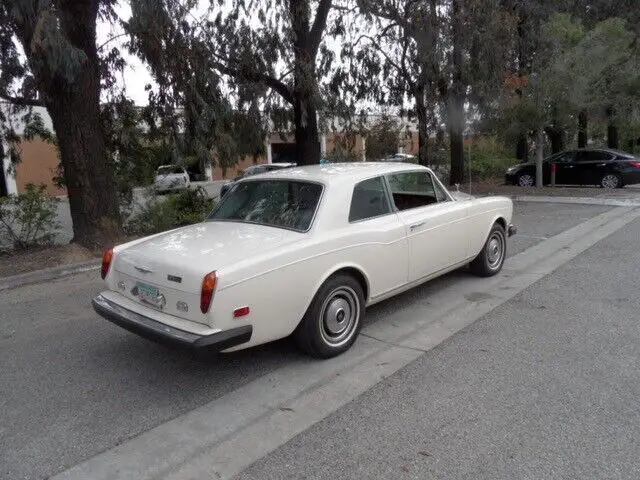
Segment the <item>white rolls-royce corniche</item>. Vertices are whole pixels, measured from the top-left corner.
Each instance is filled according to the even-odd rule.
[[[501,270],[506,254],[507,238],[514,234],[512,201],[504,197],[477,198],[448,191],[429,168],[411,164],[361,162],[300,167],[256,175],[237,182],[204,222],[150,236],[117,246],[104,252],[101,274],[108,288],[93,299],[94,309],[108,320],[146,338],[176,346],[226,352],[243,349],[292,335],[303,350],[316,357],[328,358],[346,351],[358,337],[366,307],[469,263],[471,271],[482,276],[493,276]]]

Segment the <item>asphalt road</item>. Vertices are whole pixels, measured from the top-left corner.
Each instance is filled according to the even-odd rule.
[[[102,286],[93,274],[83,274],[44,285],[29,286],[0,294],[0,454],[0,479],[41,478],[63,470],[244,385],[287,364],[304,365],[314,361],[303,356],[287,341],[204,361],[155,345],[99,319],[90,308],[90,299]],[[516,218],[520,231],[511,244],[510,256],[609,209],[604,207],[574,205],[518,204]],[[367,324],[379,322],[400,309],[420,308],[425,296],[437,295],[439,288],[456,280],[455,273],[369,310]]]
[[[401,479],[539,479],[543,478],[640,479],[640,409],[637,402],[640,395],[640,342],[638,282],[640,221],[636,220],[455,336],[419,358],[348,405],[306,431],[241,473],[238,479],[333,479],[338,478]]]

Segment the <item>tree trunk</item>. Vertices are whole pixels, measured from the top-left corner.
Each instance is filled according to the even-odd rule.
[[[297,94],[295,98],[294,105],[295,134],[296,150],[296,161],[298,165],[308,165],[319,164],[320,160],[320,145],[317,118],[317,112],[315,108],[307,95],[303,94]]]
[[[607,142],[608,148],[617,149],[619,144],[618,134],[618,130],[615,117],[616,113],[615,108],[611,107],[607,109],[607,118],[608,122],[607,131]]]
[[[56,133],[68,196],[74,232],[73,241],[90,248],[103,246],[120,234],[120,217],[113,173],[113,162],[107,158],[105,140],[100,115],[100,80],[95,28],[97,11],[97,3],[70,2],[67,6],[66,19],[61,26],[72,45],[85,53],[86,61],[74,74],[72,82],[65,81],[58,76],[48,77],[43,74],[36,78]]]
[[[464,182],[464,139],[463,139],[465,119],[464,105],[465,97],[465,89],[462,72],[463,66],[462,38],[463,32],[462,23],[461,0],[453,0],[451,13],[453,25],[452,37],[453,45],[453,52],[452,56],[453,64],[453,73],[452,84],[449,94],[448,117],[448,127],[450,139],[450,173],[449,184],[452,185]]]
[[[310,2],[306,0],[290,0],[289,6],[294,36],[294,82],[293,99],[296,151],[296,161],[298,165],[305,165],[320,164],[320,146],[317,117],[317,109],[316,102],[318,89],[317,78],[315,70],[315,59],[323,28],[317,22],[323,20],[317,15],[324,15],[325,22],[328,11],[320,12],[320,8],[327,8],[331,5],[323,1],[318,7],[316,22],[310,27]]]
[[[526,134],[521,134],[518,138],[516,146],[516,158],[526,163],[528,159],[529,148]]]
[[[582,110],[579,114],[578,121],[578,148],[584,148],[587,146],[588,138],[588,115],[586,110]]]
[[[418,160],[420,165],[429,166],[429,154],[428,149],[429,145],[428,124],[428,117],[427,108],[425,102],[425,95],[424,88],[419,88],[415,94],[417,121],[418,119]]]
[[[545,127],[545,132],[549,138],[551,143],[552,153],[553,154],[563,151],[565,147],[564,131],[560,128],[554,127]]]

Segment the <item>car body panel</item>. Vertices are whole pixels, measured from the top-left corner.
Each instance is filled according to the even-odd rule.
[[[102,294],[127,309],[187,332],[211,334],[244,326],[252,326],[250,340],[227,350],[236,350],[282,338],[292,333],[305,313],[323,282],[337,271],[348,269],[363,279],[367,305],[373,304],[466,263],[476,256],[482,247],[494,222],[498,220],[509,226],[513,213],[512,201],[505,197],[474,197],[447,193],[443,202],[402,211],[395,210],[377,217],[349,222],[349,209],[355,184],[364,180],[399,172],[431,170],[416,165],[372,162],[356,164],[331,164],[309,167],[298,167],[251,176],[238,182],[261,181],[265,179],[316,182],[324,186],[311,227],[304,232],[234,221],[209,221],[159,234],[117,246],[106,280],[108,290]],[[167,301],[162,309],[140,303],[130,290],[137,281],[157,287]],[[205,314],[199,310],[200,290],[204,275],[215,270],[218,278],[211,306]],[[234,312],[249,306],[249,314],[236,317]],[[412,232],[411,225],[417,222],[423,224]],[[188,307],[188,311],[179,310],[178,303]],[[180,282],[168,279],[169,275],[180,278]]]

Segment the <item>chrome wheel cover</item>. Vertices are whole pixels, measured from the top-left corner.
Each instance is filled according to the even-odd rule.
[[[361,308],[359,298],[355,291],[351,288],[347,286],[342,286],[333,290],[325,299],[320,310],[320,332],[324,341],[329,345],[333,347],[340,347],[349,341],[352,337],[359,321]]]
[[[492,271],[498,269],[504,260],[505,252],[505,239],[501,232],[494,231],[489,238],[486,245],[486,254],[488,266]]]

